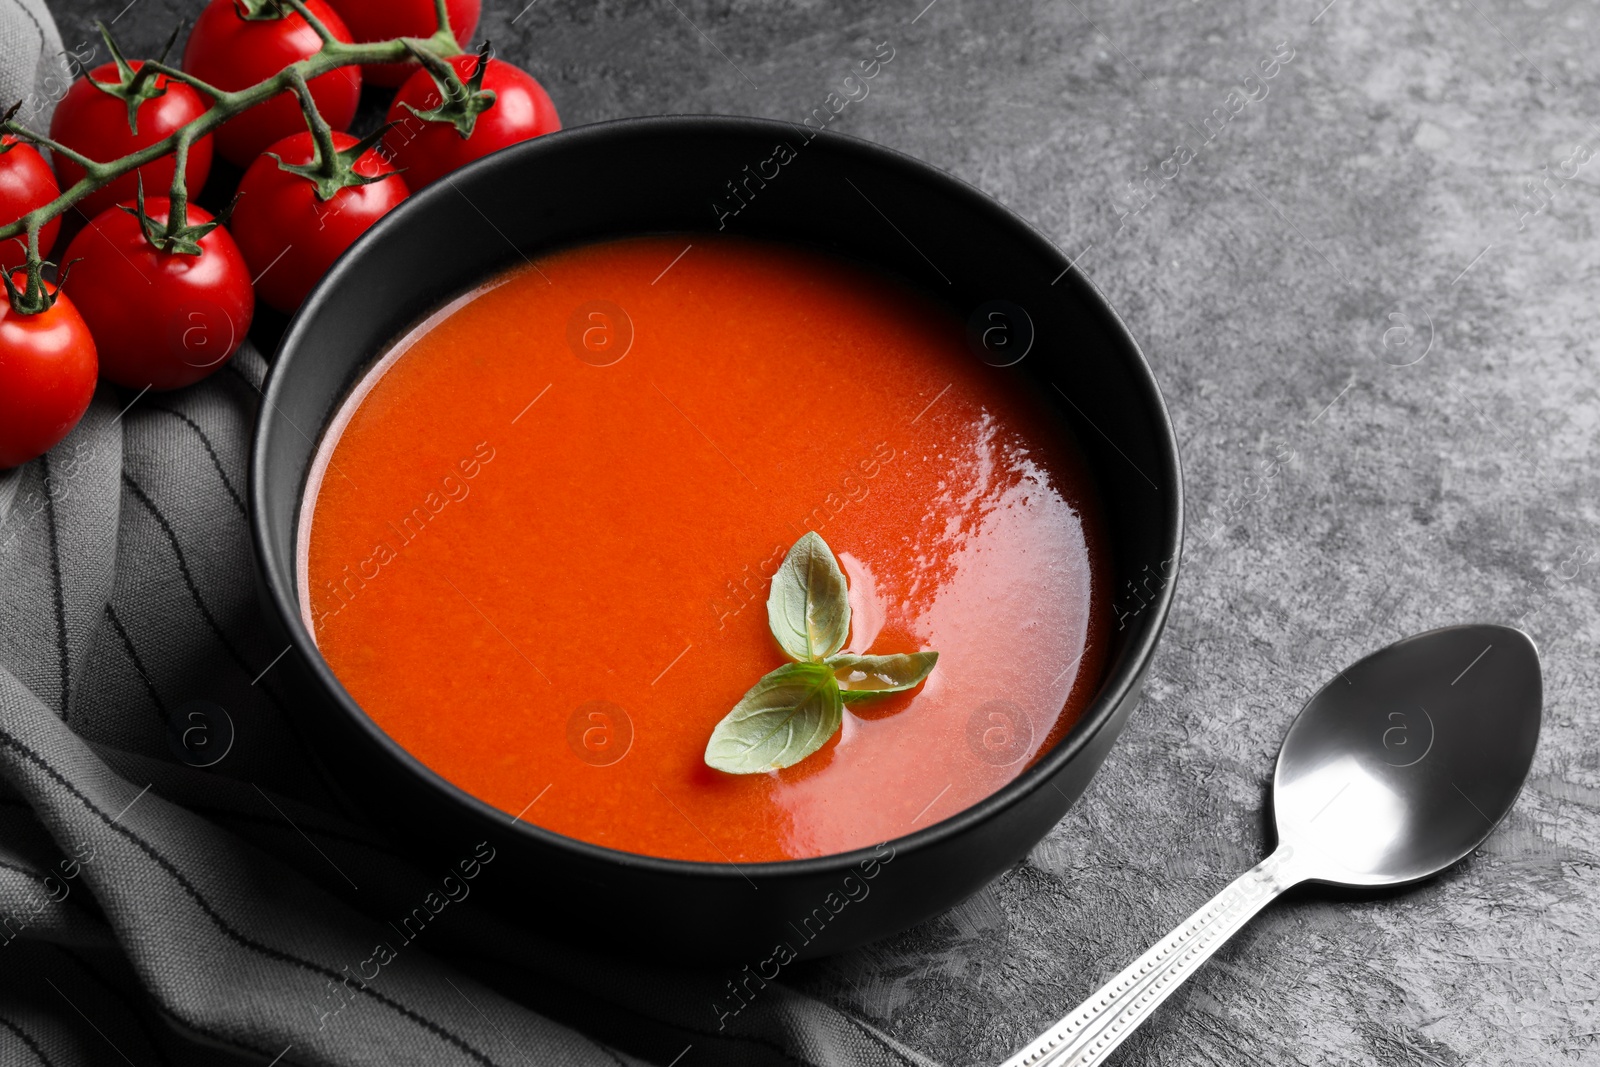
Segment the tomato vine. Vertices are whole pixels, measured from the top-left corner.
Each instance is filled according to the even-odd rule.
[[[321,40],[320,50],[247,88],[231,91],[218,88],[164,61],[147,61],[138,73],[148,79],[159,74],[188,85],[212,99],[209,109],[162,140],[114,160],[96,161],[15,120],[20,103],[0,118],[0,132],[43,148],[80,166],[85,175],[49,202],[0,227],[0,242],[26,237],[25,285],[11,285],[12,267],[0,272],[5,280],[12,309],[19,314],[36,314],[48,309],[54,298],[42,275],[46,264],[40,249],[40,230],[89,195],[149,162],[171,155],[175,157],[175,170],[169,194],[167,235],[174,239],[186,228],[189,193],[185,181],[185,166],[190,146],[228,120],[287,91],[295,95],[319,144],[328,139],[328,125],[318,112],[306,83],[337,68],[368,64],[406,62],[423,54],[442,59],[463,53],[449,23],[445,0],[433,0],[438,29],[430,37],[399,37],[381,41],[352,43],[339,40],[302,0],[269,0],[262,6],[275,6],[285,18],[291,13],[301,16]],[[101,27],[110,46],[110,33]]]

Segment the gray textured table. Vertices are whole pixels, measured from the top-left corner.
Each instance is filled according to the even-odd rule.
[[[662,112],[744,113],[799,120],[881,41],[896,57],[836,127],[913,153],[978,185],[1036,224],[1086,271],[1130,324],[1163,385],[1183,450],[1190,511],[1178,599],[1141,708],[1083,801],[1021,864],[950,915],[856,954],[798,969],[801,988],[853,1011],[947,1065],[998,1061],[1263,853],[1265,790],[1277,744],[1292,713],[1339,666],[1406,633],[1473,619],[1524,625],[1545,654],[1547,722],[1531,781],[1505,826],[1461,869],[1407,893],[1367,899],[1301,891],[1259,918],[1125,1046],[1118,1063],[1495,1064],[1600,1063],[1595,1005],[1600,967],[1600,782],[1597,576],[1600,572],[1596,282],[1600,279],[1598,113],[1600,10],[1571,0],[1450,0],[1437,4],[1307,0],[1291,3],[981,3],[977,0],[709,4],[490,1],[480,33],[546,82],[567,124]],[[185,2],[145,0],[117,25],[136,53],[158,45]],[[69,47],[126,0],[55,5]]]

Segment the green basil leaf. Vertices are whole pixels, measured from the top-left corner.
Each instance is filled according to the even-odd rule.
[[[847,703],[911,689],[928,677],[937,662],[938,653],[933,650],[911,654],[867,655],[840,653],[829,657],[824,663],[834,671],[843,701]]]
[[[705,763],[715,769],[734,774],[759,773],[791,766],[818,750],[842,725],[842,701],[832,670],[819,663],[788,663],[760,679],[715,728],[706,748]]]
[[[850,624],[850,609],[846,580],[829,547],[815,531],[805,534],[792,546],[772,582],[768,603],[768,624],[779,645],[793,660],[819,662],[842,648],[848,636]]]

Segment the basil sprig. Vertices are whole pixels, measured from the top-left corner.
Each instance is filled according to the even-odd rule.
[[[770,587],[767,622],[779,646],[793,661],[763,676],[716,726],[706,747],[705,762],[714,769],[735,774],[761,773],[791,766],[820,749],[841,727],[843,704],[911,689],[927,678],[937,662],[938,652],[885,655],[865,655],[840,652],[848,637],[851,617],[846,580],[830,548],[816,532],[808,532],[792,546]]]

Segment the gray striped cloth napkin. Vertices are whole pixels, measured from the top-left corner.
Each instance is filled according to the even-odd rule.
[[[266,363],[249,345],[208,381],[172,394],[101,391],[80,426],[47,456],[0,476],[0,1063],[69,1067],[127,1063],[610,1065],[639,1063],[924,1065],[927,1061],[865,1023],[777,982],[719,1030],[716,1003],[727,975],[684,971],[663,960],[605,961],[545,940],[539,930],[585,917],[537,914],[514,926],[462,898],[450,901],[368,981],[350,981],[380,944],[400,944],[390,923],[435,891],[443,872],[418,869],[395,852],[386,831],[342,812],[311,769],[306,749],[287,723],[255,597],[244,496],[248,443]],[[38,0],[0,0],[0,101],[36,93],[38,122],[60,90],[60,39]]]

